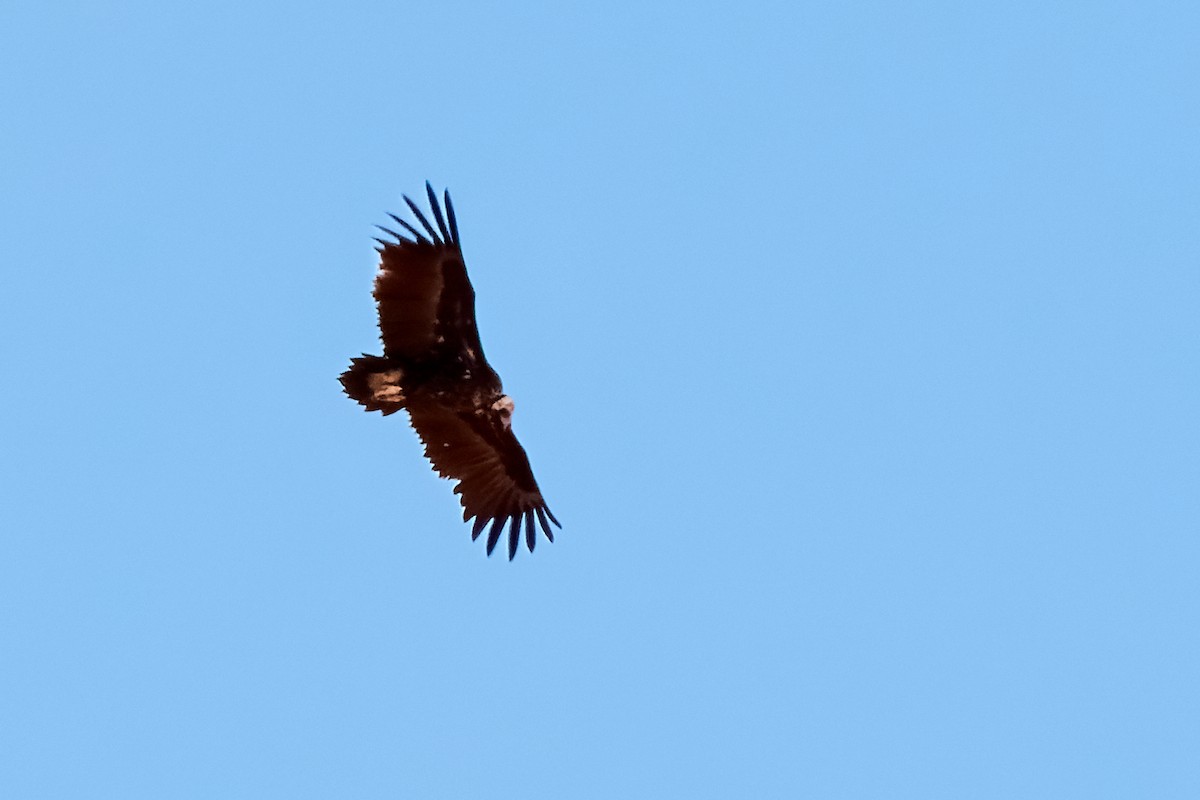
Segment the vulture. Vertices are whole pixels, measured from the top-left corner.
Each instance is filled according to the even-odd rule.
[[[464,522],[473,518],[472,541],[488,526],[487,552],[490,556],[508,524],[508,559],[514,558],[523,529],[526,546],[531,553],[538,538],[534,519],[551,543],[554,537],[549,522],[561,528],[540,492],[526,453],[511,428],[515,402],[504,393],[500,378],[485,358],[475,320],[475,295],[465,268],[455,213],[448,190],[444,194],[444,211],[428,181],[426,189],[436,230],[412,199],[403,198],[424,231],[389,213],[403,233],[377,226],[395,241],[377,239],[380,262],[372,292],[377,304],[383,354],[351,358],[350,368],[339,376],[345,393],[368,411],[380,411],[385,417],[404,408],[433,468],[441,477],[458,481],[453,491],[460,496]]]

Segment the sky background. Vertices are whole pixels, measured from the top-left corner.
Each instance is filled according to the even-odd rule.
[[[695,3],[5,3],[0,14],[0,406],[0,796],[7,798],[1197,798],[1200,788],[1200,13],[1194,3],[739,2]],[[374,228],[429,180],[454,196],[486,351],[519,406],[514,424],[564,532],[511,563],[471,541],[449,484],[434,476],[404,418],[363,414],[335,381],[351,356],[378,350],[371,290]]]

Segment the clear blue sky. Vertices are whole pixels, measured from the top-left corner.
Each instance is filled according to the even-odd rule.
[[[1118,3],[148,3],[8,3],[0,16],[0,361],[3,365],[0,534],[0,793],[4,798],[1200,798],[1200,14],[1194,3]],[[487,353],[519,405],[515,425],[565,532],[532,555],[487,559],[402,418],[363,414],[335,380],[350,356],[375,351],[372,229],[428,179],[453,191]]]

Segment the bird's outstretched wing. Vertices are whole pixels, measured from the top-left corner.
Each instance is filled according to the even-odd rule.
[[[429,398],[413,398],[408,405],[412,424],[425,446],[425,453],[440,476],[460,481],[454,491],[461,496],[465,520],[476,518],[471,532],[474,541],[490,522],[486,551],[490,555],[508,522],[508,554],[510,560],[515,556],[523,524],[527,548],[532,552],[536,542],[535,517],[549,540],[554,541],[549,521],[561,528],[538,489],[526,454],[510,428],[502,424],[495,411],[476,412],[456,410]]]
[[[436,230],[412,199],[404,198],[424,232],[398,217],[389,215],[404,231],[398,232],[379,226],[396,241],[379,240],[380,266],[373,292],[378,306],[381,335],[385,356],[412,359],[427,358],[436,352],[463,354],[469,362],[483,363],[483,354],[475,319],[474,292],[467,275],[460,245],[456,219],[448,191],[444,195],[446,216],[428,182],[426,188],[432,212],[437,225]]]

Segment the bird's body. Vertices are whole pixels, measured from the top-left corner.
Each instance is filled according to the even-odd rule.
[[[487,550],[489,556],[508,522],[510,559],[515,555],[523,522],[527,547],[532,552],[536,541],[535,516],[549,540],[554,541],[548,519],[559,525],[540,494],[525,452],[510,428],[514,404],[503,391],[501,380],[485,359],[475,321],[474,296],[462,256],[455,216],[448,192],[445,196],[446,218],[429,183],[426,187],[438,231],[432,226],[412,201],[404,197],[428,236],[397,217],[392,218],[407,231],[407,236],[383,228],[396,242],[379,240],[380,266],[373,293],[378,306],[383,356],[364,355],[351,360],[351,368],[339,377],[346,393],[369,411],[380,411],[385,416],[405,408],[435,470],[442,476],[460,481],[455,490],[461,497],[466,521],[474,516],[473,539],[490,523]]]

